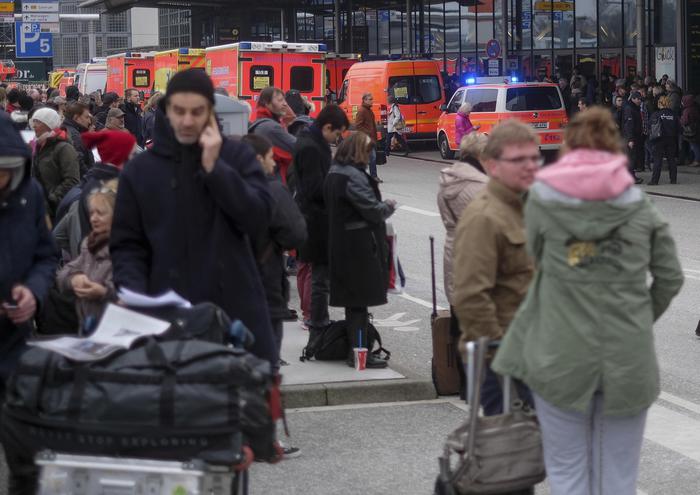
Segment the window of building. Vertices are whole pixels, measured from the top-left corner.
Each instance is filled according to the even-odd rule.
[[[593,47],[597,46],[597,11],[595,1],[585,0],[579,0],[575,2],[575,19],[576,25],[575,42],[577,47]]]
[[[314,69],[311,67],[296,66],[291,68],[290,73],[290,88],[298,90],[300,92],[312,92],[314,88]]]
[[[435,102],[441,99],[442,93],[439,81],[437,76],[415,76],[416,81],[417,95],[416,103],[430,103]]]
[[[349,82],[348,80],[344,80],[339,93],[338,96],[337,103],[339,104],[343,102],[346,99],[348,86]]]
[[[496,110],[496,106],[498,90],[496,89],[468,89],[466,99],[472,106],[472,112],[493,112]]]
[[[461,37],[461,49],[463,53],[476,50],[477,38],[477,15],[475,6],[462,6],[460,9]]]
[[[447,113],[456,113],[459,109],[462,103],[463,98],[466,90],[458,90],[453,96],[447,108]]]
[[[63,65],[76,65],[79,63],[78,40],[76,37],[62,37]]]
[[[599,47],[620,47],[622,42],[621,31],[622,33],[622,12],[621,3],[609,3],[601,0],[599,4]]]
[[[555,10],[553,13],[553,38],[554,48],[573,48],[574,44],[574,21],[573,2],[558,2],[563,5],[558,5],[559,10]]]
[[[451,1],[449,2],[445,2],[445,45],[446,51],[458,52],[460,49],[460,10],[459,3],[455,1]]]
[[[559,93],[555,87],[548,87],[544,86],[540,87],[531,87],[509,88],[506,92],[506,110],[511,111],[540,111],[560,109],[562,107]]]
[[[390,31],[391,25],[390,21],[391,13],[389,10],[380,10],[376,12],[376,22],[375,19],[375,12],[372,12],[372,17],[370,18],[369,11],[367,17],[370,28],[370,38],[372,38],[373,30],[372,28],[375,21],[378,35],[377,40],[377,53],[385,55],[391,53],[391,42]]]
[[[125,12],[117,14],[105,14],[107,24],[106,28],[107,32],[116,33],[124,33],[128,32],[127,16]]]
[[[676,26],[676,14],[677,4],[676,0],[653,0],[655,12],[654,21],[655,19],[654,41],[659,44],[675,44],[677,31]]]
[[[113,53],[115,50],[126,49],[129,45],[128,41],[128,37],[116,36],[106,36],[106,50]]]
[[[624,0],[624,34],[625,46],[635,46],[638,33],[636,19],[636,0]]]
[[[518,50],[527,49],[531,48],[532,36],[532,5],[531,0],[511,0],[509,8],[510,43],[511,49]]]
[[[547,49],[552,47],[552,4],[551,0],[537,0],[534,4],[534,20],[533,43],[535,49]]]
[[[272,66],[255,65],[250,68],[250,90],[258,92],[269,86],[274,86],[274,70]]]

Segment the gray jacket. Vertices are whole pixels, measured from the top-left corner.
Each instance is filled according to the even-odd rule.
[[[252,123],[249,129],[249,133],[257,134],[265,137],[270,141],[273,146],[278,147],[292,154],[296,141],[296,137],[287,132],[280,123],[270,118],[261,118]]]

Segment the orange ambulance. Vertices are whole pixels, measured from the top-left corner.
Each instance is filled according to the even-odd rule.
[[[356,63],[349,68],[338,97],[338,103],[352,123],[362,102],[363,93],[372,93],[374,100],[373,110],[378,122],[385,126],[387,111],[389,107],[388,96],[393,95],[405,120],[406,126],[402,132],[406,138],[414,140],[433,140],[445,100],[442,80],[437,62],[432,60],[389,60]]]
[[[107,56],[107,75],[106,92],[114,92],[123,97],[126,89],[132,88],[138,90],[144,100],[149,98],[152,91],[154,79],[154,56],[155,52],[128,52],[114,55]]]
[[[168,83],[174,74],[180,71],[194,68],[205,69],[205,49],[183,48],[154,53],[154,66],[155,76],[154,91],[165,92]]]
[[[241,42],[237,43],[206,48],[206,70],[216,87],[224,88],[231,96],[248,101],[253,108],[261,90],[269,86],[277,87],[286,93],[289,89],[295,89],[315,105],[314,117],[321,110],[325,97],[325,60],[326,48],[325,44],[273,42]],[[252,111],[251,120],[256,115]]]
[[[456,91],[447,105],[443,106],[444,111],[440,117],[435,135],[442,159],[452,159],[459,147],[455,137],[455,122],[459,108],[465,101],[472,105],[470,119],[473,124],[481,126],[479,132],[488,134],[495,125],[507,119],[514,118],[522,121],[531,126],[539,136],[541,150],[552,153],[558,151],[563,142],[564,129],[568,121],[561,92],[556,84],[548,83],[520,83],[514,78],[497,78],[502,82],[477,84],[477,78],[467,78],[468,85],[460,88]]]

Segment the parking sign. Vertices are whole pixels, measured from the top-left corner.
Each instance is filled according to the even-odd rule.
[[[53,57],[52,44],[52,34],[41,32],[40,24],[36,23],[26,23],[16,22],[15,27],[16,53],[16,58],[49,58]]]

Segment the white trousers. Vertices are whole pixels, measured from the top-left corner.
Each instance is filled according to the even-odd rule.
[[[546,469],[552,495],[636,495],[636,486],[647,410],[633,416],[603,416],[603,394],[595,393],[586,414],[560,409],[533,393],[538,418],[541,426]]]

